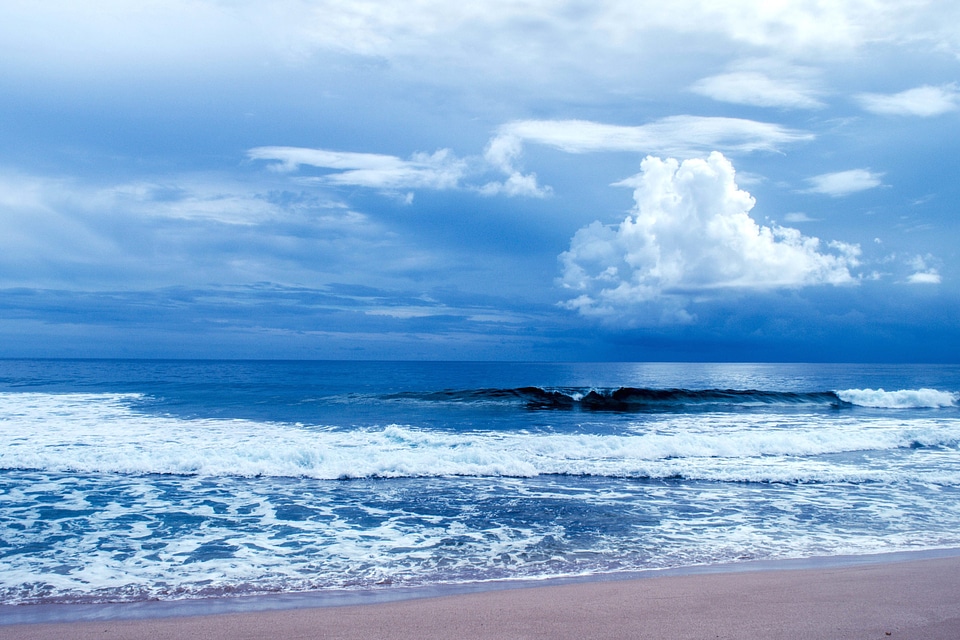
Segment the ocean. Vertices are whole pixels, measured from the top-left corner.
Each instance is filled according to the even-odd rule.
[[[960,366],[800,364],[516,363],[59,360],[0,360],[0,604],[117,602],[341,590],[374,590],[591,576],[752,561],[960,547]]]

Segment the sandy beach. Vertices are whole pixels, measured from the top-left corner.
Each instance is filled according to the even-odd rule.
[[[734,571],[592,582],[489,591],[361,605],[315,607],[208,615],[181,615],[121,620],[0,625],[0,637],[34,640],[112,638],[184,639],[311,638],[363,639],[378,638],[440,639],[518,638],[759,639],[871,639],[894,638],[955,640],[960,637],[960,557],[954,556],[816,568]]]

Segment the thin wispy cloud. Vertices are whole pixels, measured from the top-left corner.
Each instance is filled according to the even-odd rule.
[[[691,85],[690,90],[717,101],[743,105],[789,109],[823,109],[826,105],[820,98],[821,93],[816,87],[814,70],[804,67],[798,67],[766,61],[746,61],[736,65],[728,72],[703,78]]]
[[[775,151],[785,145],[815,139],[813,134],[770,123],[734,118],[679,115],[668,117],[643,125],[627,126],[580,120],[527,120],[510,122],[499,127],[496,135],[488,144],[485,155],[486,159],[511,177],[504,183],[491,183],[485,188],[494,192],[500,189],[506,190],[512,182],[524,187],[517,192],[527,195],[542,195],[548,187],[538,186],[535,174],[523,174],[517,165],[525,144],[539,144],[573,154],[605,152],[630,152],[638,154],[658,154],[682,157],[690,157],[717,149],[736,152]]]
[[[810,186],[807,192],[828,195],[834,197],[841,197],[882,186],[882,174],[866,169],[852,169],[844,171],[822,174],[806,179]]]
[[[304,166],[332,170],[317,179],[328,184],[357,186],[383,190],[472,188],[484,195],[543,197],[551,193],[551,187],[538,184],[536,173],[525,173],[519,165],[525,144],[539,144],[568,153],[629,152],[640,154],[651,153],[687,157],[719,149],[737,152],[774,151],[785,145],[815,139],[813,134],[767,122],[721,117],[673,116],[642,125],[628,126],[581,120],[528,120],[509,122],[499,127],[485,149],[483,158],[490,167],[508,176],[505,180],[489,181],[476,187],[463,182],[468,175],[468,162],[455,156],[448,148],[431,154],[417,153],[406,160],[390,155],[294,147],[256,147],[247,152],[249,159],[267,161],[276,171],[293,172]]]
[[[248,158],[275,162],[271,166],[281,171],[294,171],[303,166],[334,170],[321,178],[329,184],[358,186],[384,190],[397,190],[422,188],[443,190],[457,187],[466,170],[466,162],[453,156],[451,150],[443,149],[432,154],[415,153],[407,161],[395,156],[367,153],[347,152],[295,147],[258,147],[248,151]]]
[[[863,108],[870,112],[883,115],[927,117],[933,117],[956,111],[960,106],[960,91],[954,83],[949,85],[933,86],[925,85],[893,94],[865,93],[859,94],[856,98]]]
[[[813,140],[814,134],[772,123],[737,118],[678,115],[664,118],[642,125],[617,125],[581,120],[527,120],[511,122],[501,126],[490,145],[514,149],[514,142],[541,144],[570,153],[581,153],[607,151],[623,151],[688,156],[715,149],[740,152],[775,151],[787,144]]]

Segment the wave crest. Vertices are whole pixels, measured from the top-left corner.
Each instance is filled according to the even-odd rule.
[[[489,389],[449,390],[430,392],[407,392],[388,395],[382,399],[389,401],[411,401],[428,403],[505,404],[519,404],[528,410],[568,410],[630,412],[664,412],[683,408],[702,409],[715,409],[757,406],[795,406],[799,405],[838,406],[842,402],[832,391],[814,392],[795,392],[724,389],[688,389],[676,388],[664,389],[625,387],[608,388],[528,386],[510,389]]]
[[[510,389],[478,389],[396,393],[381,398],[388,401],[408,401],[428,403],[481,404],[518,404],[528,410],[567,410],[651,413],[681,410],[694,411],[737,409],[753,407],[802,406],[840,408],[845,406],[890,409],[944,408],[958,406],[960,393],[927,388],[886,391],[882,389],[850,389],[839,391],[823,391],[801,392],[748,389],[695,389],[673,388],[664,389],[627,387],[607,388],[529,386]]]

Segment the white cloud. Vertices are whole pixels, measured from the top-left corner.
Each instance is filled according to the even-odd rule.
[[[504,39],[527,35],[522,52],[556,42],[552,37],[566,36],[567,43],[592,52],[616,48],[627,49],[647,39],[647,34],[669,32],[694,37],[698,34],[716,35],[758,47],[770,47],[780,51],[809,51],[827,55],[851,51],[869,42],[911,39],[939,40],[951,34],[932,15],[945,7],[928,7],[926,3],[906,3],[895,0],[841,0],[826,2],[799,0],[732,0],[706,4],[697,0],[609,0],[605,2],[558,6],[556,0],[489,0],[471,3],[450,3],[437,0],[398,5],[381,0],[355,0],[351,2],[322,2],[314,5],[314,17],[306,25],[316,44],[367,55],[388,56],[435,49],[438,43],[453,40],[451,34],[461,34],[467,41],[500,44]]]
[[[511,196],[523,196],[544,197],[550,193],[550,187],[542,187],[537,184],[536,173],[524,174],[515,166],[522,153],[522,140],[516,136],[506,135],[498,135],[489,142],[485,151],[484,156],[486,162],[509,176],[502,182],[489,182],[479,190],[485,195],[491,195],[502,193]]]
[[[711,149],[745,152],[777,150],[783,144],[813,140],[813,134],[780,126],[775,124],[737,118],[680,115],[663,118],[644,125],[630,126],[613,125],[583,120],[527,120],[510,122],[500,127],[490,146],[498,148],[499,156],[509,158],[519,147],[520,141],[546,145],[571,153],[580,153],[604,151],[624,151],[682,156],[692,156]]]
[[[583,120],[529,120],[515,121],[502,125],[488,144],[485,154],[487,162],[510,176],[504,183],[491,183],[482,188],[485,193],[505,192],[511,195],[544,195],[551,188],[538,186],[535,174],[524,175],[516,166],[525,143],[541,144],[569,153],[608,152],[629,152],[687,157],[701,154],[710,149],[745,152],[760,151],[774,151],[784,144],[812,140],[812,134],[774,124],[734,118],[680,115],[668,117],[643,125],[632,126],[614,125]],[[628,181],[618,184],[631,186]]]
[[[106,211],[125,210],[130,214],[145,218],[163,218],[184,220],[209,221],[225,224],[243,226],[253,226],[283,217],[277,207],[241,185],[181,177],[166,183],[144,181],[118,184],[96,189],[74,191],[71,195],[75,203],[86,210],[100,209]]]
[[[254,148],[248,151],[248,158],[260,160],[275,161],[274,168],[283,171],[293,171],[304,165],[337,171],[323,176],[322,181],[330,184],[359,186],[384,190],[395,190],[421,188],[443,190],[457,187],[466,170],[466,162],[455,157],[448,149],[439,150],[433,154],[416,153],[408,161],[389,155],[335,151],[296,147],[271,146]]]
[[[667,117],[644,125],[632,126],[613,125],[583,120],[520,120],[501,125],[483,153],[486,164],[505,174],[507,179],[487,183],[474,189],[484,195],[543,197],[551,193],[551,187],[539,185],[535,173],[524,173],[519,165],[525,143],[542,144],[570,153],[625,151],[687,157],[703,153],[710,148],[741,152],[772,151],[785,144],[814,139],[812,134],[774,124],[738,118],[682,116]],[[250,149],[247,157],[256,160],[273,161],[272,168],[279,171],[295,171],[304,166],[333,170],[317,180],[330,184],[358,186],[390,191],[419,188],[448,189],[461,187],[468,170],[467,161],[455,157],[448,148],[431,154],[415,154],[408,160],[389,155],[282,146],[267,146]]]
[[[25,70],[32,75],[106,78],[118,71],[140,74],[163,67],[177,74],[218,73],[230,68],[245,71],[329,60],[331,53],[364,56],[388,61],[396,67],[436,71],[460,79],[507,79],[559,81],[606,74],[621,79],[635,77],[638,69],[662,61],[662,42],[714,41],[725,51],[769,51],[796,59],[845,57],[872,43],[910,43],[912,47],[958,52],[957,8],[947,0],[904,2],[900,0],[730,0],[705,4],[698,0],[610,0],[596,3],[558,2],[554,0],[482,0],[466,3],[429,0],[401,3],[379,0],[275,0],[271,2],[206,0],[100,0],[95,11],[74,0],[47,0],[43,2],[0,2],[0,67]]]
[[[911,274],[906,281],[911,284],[937,284],[941,283],[941,277],[936,269],[932,269],[922,272],[918,272]]]
[[[793,212],[785,214],[784,219],[788,222],[798,223],[811,222],[816,221],[816,219],[809,217],[806,213],[802,212]]]
[[[865,110],[882,115],[897,115],[927,117],[940,115],[957,110],[960,105],[960,92],[955,84],[937,86],[926,85],[894,94],[863,93],[856,97]]]
[[[524,174],[518,170],[510,169],[508,178],[502,182],[490,181],[478,189],[481,194],[490,196],[501,194],[509,196],[546,197],[552,193],[552,187],[539,185],[535,173]]]
[[[845,171],[823,174],[807,179],[811,186],[806,192],[816,193],[839,197],[874,188],[882,185],[882,173],[876,173],[866,169],[854,169]]]
[[[818,109],[826,106],[819,98],[819,92],[813,85],[814,71],[807,68],[784,65],[769,61],[756,60],[742,62],[729,72],[704,78],[693,84],[689,89],[718,101],[755,106],[797,109]]]
[[[642,171],[632,180],[636,205],[632,214],[616,227],[595,222],[579,230],[571,240],[570,249],[559,257],[563,269],[561,284],[578,296],[564,304],[585,314],[640,323],[691,320],[685,304],[692,297],[714,294],[721,290],[765,290],[827,284],[838,285],[858,282],[849,270],[858,265],[859,246],[836,242],[828,243],[829,252],[824,251],[818,238],[804,236],[794,228],[759,226],[749,214],[756,201],[736,185],[734,167],[721,153],[715,152],[705,159],[676,160],[647,157],[641,164]]]
[[[914,272],[907,278],[907,282],[911,284],[941,284],[941,278],[938,269],[930,266],[928,262],[933,261],[932,256],[918,256],[910,261],[910,265]]]
[[[248,157],[257,160],[273,161],[271,168],[278,171],[291,172],[305,166],[335,171],[315,179],[326,184],[366,187],[389,192],[418,188],[439,190],[461,188],[469,188],[488,196],[500,194],[510,196],[545,197],[551,193],[551,188],[538,186],[535,174],[524,174],[514,166],[522,152],[519,140],[508,137],[497,137],[489,144],[484,157],[487,164],[508,175],[502,182],[492,181],[479,187],[463,184],[468,172],[468,162],[454,156],[449,149],[440,150],[431,155],[422,153],[414,154],[408,161],[392,155],[334,151],[322,149],[276,146],[255,148],[248,151]],[[413,193],[403,193],[403,200],[407,205],[413,202]]]

